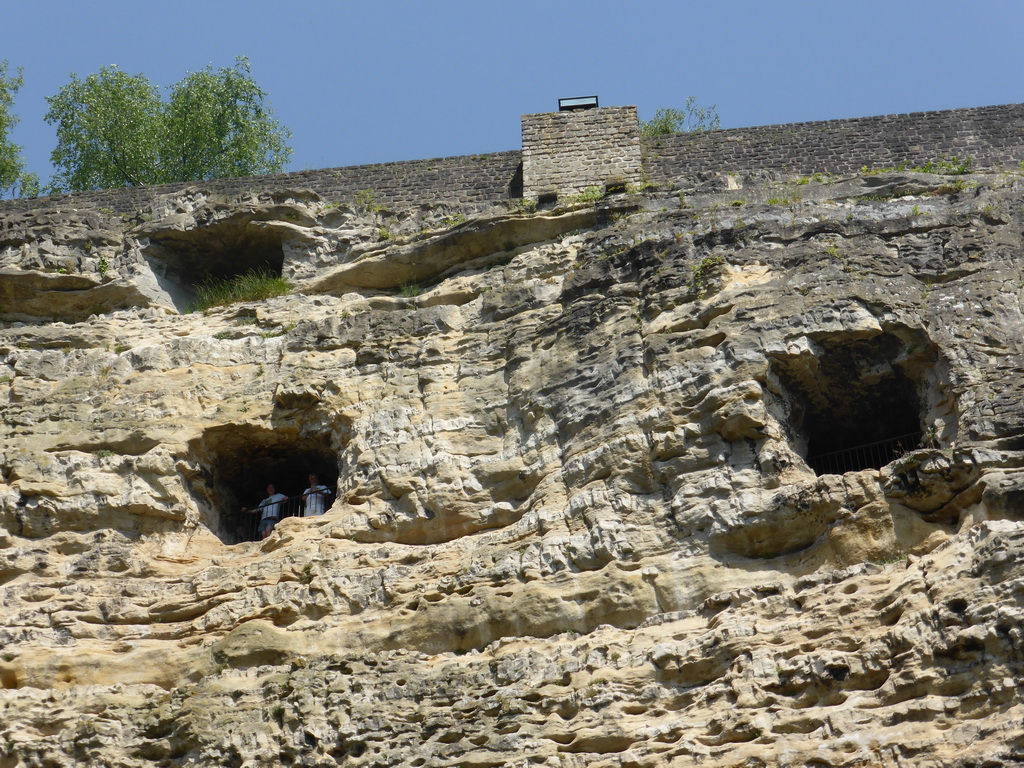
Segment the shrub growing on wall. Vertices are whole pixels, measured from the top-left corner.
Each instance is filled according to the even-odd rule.
[[[683,109],[663,108],[657,110],[653,118],[648,121],[641,121],[641,136],[648,137],[686,132],[699,132],[720,129],[720,121],[715,105],[704,107],[696,103],[696,97],[690,96],[687,100]]]

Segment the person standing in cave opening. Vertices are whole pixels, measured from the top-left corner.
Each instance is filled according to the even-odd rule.
[[[309,487],[303,491],[304,507],[304,517],[320,516],[324,514],[327,508],[330,491],[326,486],[319,484],[319,477],[315,474],[308,475]]]
[[[287,496],[276,492],[274,484],[267,484],[266,489],[267,497],[254,509],[243,507],[241,511],[248,514],[261,514],[257,530],[260,540],[266,539],[272,532],[276,524],[280,520],[282,513],[282,503],[287,500]]]

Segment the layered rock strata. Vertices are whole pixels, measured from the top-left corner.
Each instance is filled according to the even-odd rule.
[[[11,214],[0,226],[0,400],[4,404],[0,464],[0,768],[64,765],[557,766],[1014,766],[1024,760],[1021,693],[1024,518],[1022,460],[1024,177],[1013,172],[969,175],[889,174],[838,179],[709,178],[682,188],[547,209],[335,206],[299,190],[226,200],[193,189],[128,218],[100,210]],[[252,541],[250,507],[270,481],[289,496],[299,494],[312,470],[337,493],[326,516],[284,519],[266,541]],[[187,313],[201,280],[255,268],[279,272],[295,286],[287,296]]]

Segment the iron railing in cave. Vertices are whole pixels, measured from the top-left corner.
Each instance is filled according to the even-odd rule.
[[[923,433],[919,431],[858,446],[807,456],[807,462],[817,475],[838,474],[872,468],[879,469],[904,454],[921,446]]]

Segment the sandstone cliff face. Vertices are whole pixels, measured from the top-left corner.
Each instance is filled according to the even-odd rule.
[[[65,765],[640,766],[1012,766],[1024,760],[1021,693],[1024,520],[1022,456],[1024,176],[990,173],[963,177],[909,174],[818,181],[711,177],[689,187],[532,213],[500,208],[334,206],[300,190],[222,201],[194,189],[130,218],[99,210],[15,214],[0,223],[0,399],[3,410],[0,474],[0,768]],[[261,266],[281,271],[296,287],[287,297],[183,314],[205,269],[221,275]],[[297,495],[312,470],[337,492],[326,516],[286,519],[259,543],[238,508],[258,502],[266,482]]]

